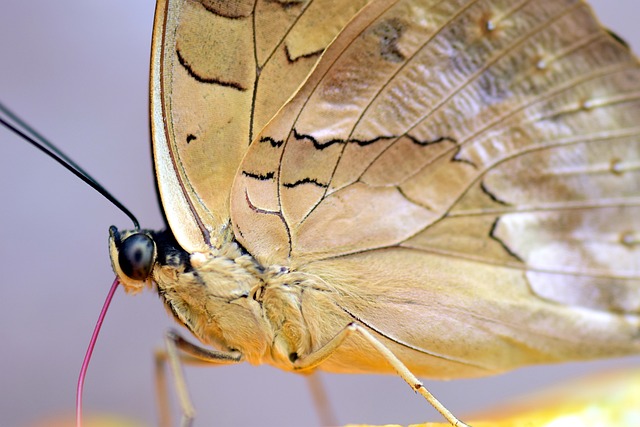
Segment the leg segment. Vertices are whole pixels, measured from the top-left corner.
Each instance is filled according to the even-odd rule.
[[[331,405],[325,389],[318,373],[312,370],[310,373],[304,373],[306,379],[314,402],[314,405],[318,414],[322,426],[338,426],[338,421],[331,407]]]
[[[356,322],[352,322],[326,344],[315,352],[300,358],[294,362],[294,369],[302,371],[311,370],[319,365],[333,354],[349,336],[356,333],[366,339],[376,350],[412,388],[415,391],[419,393],[454,427],[470,427],[459,420],[435,398],[399,359],[366,328]]]
[[[169,330],[165,338],[165,350],[156,352],[156,381],[158,393],[158,399],[160,414],[160,426],[165,427],[170,427],[170,418],[165,372],[165,364],[168,363],[174,378],[176,391],[182,412],[181,426],[186,427],[190,426],[195,415],[186,384],[182,363],[193,365],[214,365],[238,363],[242,361],[242,355],[238,352],[224,352],[202,348],[187,341],[175,331]]]

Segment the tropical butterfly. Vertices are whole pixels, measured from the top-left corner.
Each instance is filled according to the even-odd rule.
[[[447,400],[441,396],[440,396],[442,400],[446,400],[445,401]],[[116,172],[120,172],[119,169],[120,169],[118,166],[118,171]],[[83,278],[84,281],[88,280],[85,278]],[[15,282],[19,282],[19,280],[15,280]],[[69,234],[65,234],[65,236],[67,235]],[[89,276],[84,276],[87,277]],[[18,317],[20,316],[15,316]],[[139,317],[141,316],[136,316]],[[201,404],[200,406],[202,406]],[[74,266],[75,268],[75,265]]]

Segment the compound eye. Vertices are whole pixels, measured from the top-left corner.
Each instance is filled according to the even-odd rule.
[[[149,277],[154,259],[154,242],[147,234],[138,233],[130,236],[123,241],[119,247],[118,260],[121,271],[131,279],[143,281]]]

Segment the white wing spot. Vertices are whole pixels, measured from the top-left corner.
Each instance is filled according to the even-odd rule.
[[[495,30],[496,28],[496,27],[495,23],[491,20],[490,19],[486,21],[485,27],[488,32],[491,32]]]
[[[624,246],[631,247],[638,245],[640,243],[638,239],[636,238],[635,233],[631,231],[621,233],[620,241]]]
[[[622,175],[624,171],[623,165],[621,160],[617,158],[615,158],[610,161],[610,171],[615,175]]]
[[[536,64],[536,68],[539,70],[545,70],[547,67],[547,62],[543,59],[539,59]]]
[[[590,100],[586,100],[582,103],[581,108],[586,111],[588,111],[594,108],[596,103],[593,100],[589,99]]]

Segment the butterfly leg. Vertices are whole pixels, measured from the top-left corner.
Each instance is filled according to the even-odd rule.
[[[303,372],[312,396],[316,410],[320,419],[321,425],[326,426],[338,426],[338,421],[331,407],[331,405],[325,389],[318,373],[314,371],[309,372]]]
[[[158,351],[155,356],[156,362],[156,378],[158,393],[158,401],[160,413],[160,425],[164,427],[170,426],[170,419],[169,406],[165,372],[165,365],[168,364],[174,378],[176,392],[182,412],[181,423],[182,427],[190,426],[195,415],[195,411],[191,402],[182,367],[183,362],[192,365],[214,365],[238,363],[242,361],[242,355],[238,352],[226,352],[206,349],[193,344],[186,340],[177,331],[169,330],[165,338],[165,350]]]
[[[313,353],[297,359],[294,363],[294,369],[301,371],[309,370],[315,368],[332,355],[342,344],[348,337],[355,333],[364,337],[411,387],[420,394],[454,427],[471,427],[458,419],[431,394],[411,371],[383,344],[365,328],[356,322],[352,322],[322,347]]]

